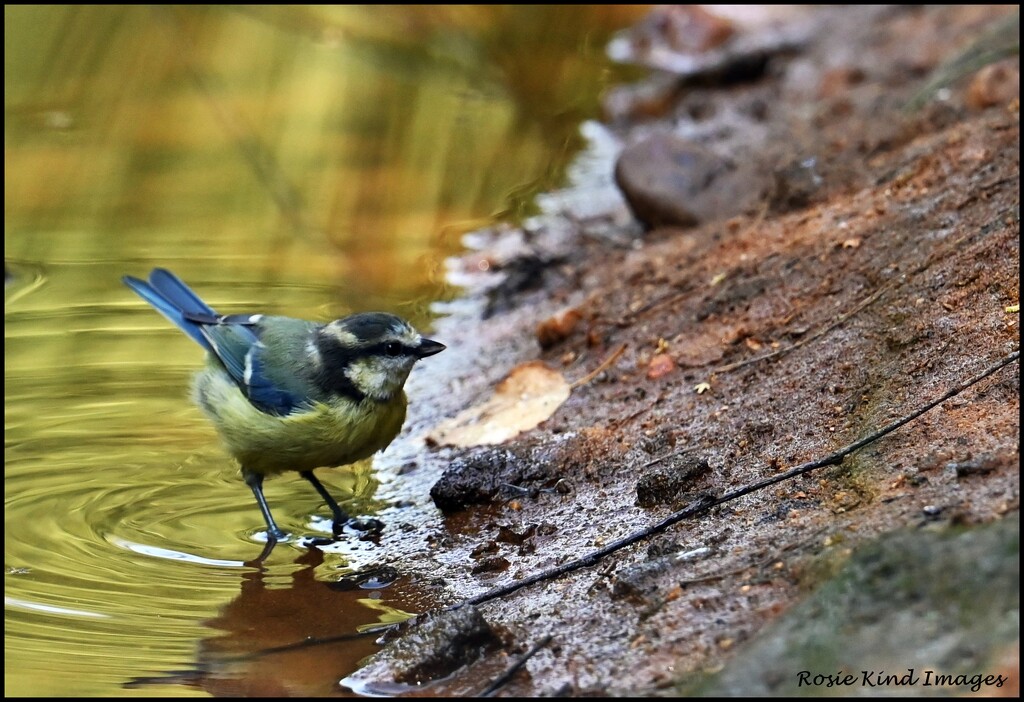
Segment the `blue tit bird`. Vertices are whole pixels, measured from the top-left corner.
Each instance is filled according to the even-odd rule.
[[[263,478],[293,469],[310,482],[332,511],[336,535],[350,519],[312,472],[315,468],[347,465],[386,448],[400,431],[406,415],[407,399],[403,387],[415,362],[445,350],[444,344],[422,337],[408,322],[394,315],[379,312],[359,313],[325,324],[286,317],[257,314],[219,315],[172,272],[156,267],[147,282],[127,275],[122,281],[207,351],[207,366],[194,377],[193,398],[218,431],[231,455],[239,462],[243,478],[252,490],[273,541],[286,536],[274,520],[263,493]]]

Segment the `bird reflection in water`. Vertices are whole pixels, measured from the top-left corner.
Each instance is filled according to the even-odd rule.
[[[413,616],[394,605],[419,599],[408,585],[396,588],[391,587],[400,576],[396,570],[386,566],[365,570],[332,582],[316,579],[316,570],[324,561],[324,552],[313,546],[299,556],[287,587],[279,585],[280,576],[275,576],[273,586],[268,586],[265,560],[271,548],[265,549],[258,559],[245,563],[252,570],[243,576],[241,591],[216,617],[203,623],[218,633],[200,642],[195,665],[190,668],[149,677],[135,677],[122,685],[129,690],[159,685],[182,685],[199,689],[216,696],[320,696],[345,694],[337,682],[352,673],[362,659],[380,649],[375,642],[383,630]],[[380,595],[383,588],[389,588],[387,603]]]

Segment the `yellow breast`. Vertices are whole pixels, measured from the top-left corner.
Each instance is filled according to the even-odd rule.
[[[218,369],[207,369],[197,374],[193,387],[196,402],[213,423],[231,453],[245,469],[264,474],[274,474],[290,470],[302,471],[344,465],[363,459],[384,448],[397,436],[405,419],[407,400],[403,391],[385,403],[366,399],[359,403],[345,397],[314,405],[310,409],[280,417],[263,413],[251,405],[234,382]]]

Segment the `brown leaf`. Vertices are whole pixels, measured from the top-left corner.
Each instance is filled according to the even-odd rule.
[[[483,402],[436,426],[426,439],[431,444],[467,447],[501,443],[525,431],[533,428],[550,417],[570,395],[570,385],[561,374],[538,360],[515,367],[496,387],[494,394]]]

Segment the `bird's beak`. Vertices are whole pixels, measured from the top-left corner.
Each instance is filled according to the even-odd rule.
[[[444,350],[446,346],[439,342],[430,339],[422,338],[416,352],[416,356],[421,359],[430,356],[434,355]]]

